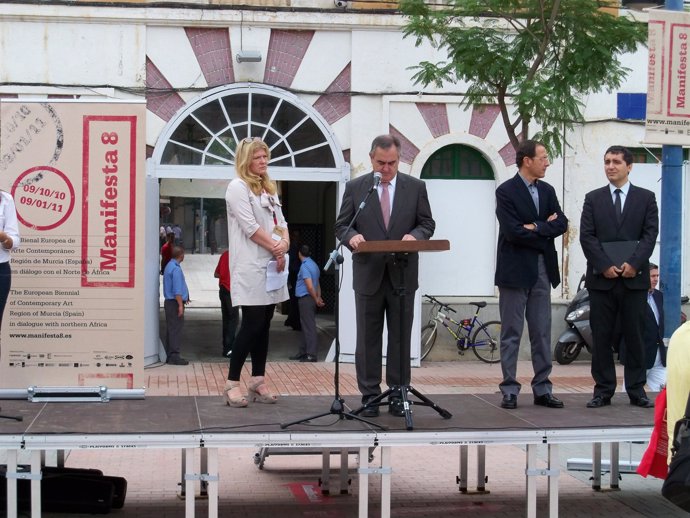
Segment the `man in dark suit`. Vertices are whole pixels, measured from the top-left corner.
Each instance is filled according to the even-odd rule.
[[[656,289],[659,279],[659,270],[657,265],[650,263],[649,269],[651,286],[647,296],[647,305],[643,330],[643,342],[645,346],[645,361],[647,384],[650,390],[657,392],[661,390],[666,383],[666,348],[663,341],[664,333],[664,322],[663,293]]]
[[[647,307],[646,295],[650,287],[649,266],[648,260],[654,249],[658,232],[658,209],[653,192],[631,185],[628,179],[632,166],[632,155],[626,147],[612,146],[605,152],[604,163],[609,185],[590,192],[585,197],[580,227],[580,242],[587,261],[586,283],[590,296],[590,320],[593,336],[591,373],[595,384],[592,398],[587,404],[587,408],[598,408],[609,405],[616,388],[616,376],[612,345],[615,322],[620,319],[625,346],[624,378],[625,388],[632,406],[653,407],[644,390],[646,379],[643,324]],[[624,257],[612,257],[627,249]]]
[[[404,312],[400,315],[400,300],[394,289],[400,284],[398,267],[392,264],[393,260],[391,254],[353,253],[353,285],[355,300],[357,334],[355,356],[357,380],[363,404],[381,394],[382,338],[385,317],[388,330],[386,381],[389,386],[410,385],[410,340],[413,317],[414,293],[418,287],[418,254],[409,254],[407,266],[403,272],[406,291]],[[337,238],[355,253],[362,242],[376,240],[425,240],[431,237],[435,229],[425,183],[406,174],[398,174],[400,151],[400,141],[392,135],[380,135],[373,140],[370,155],[373,171],[347,182],[335,229]],[[392,398],[388,409],[394,415],[405,416],[400,398]],[[372,193],[351,229],[346,232],[348,226],[361,203],[372,189],[376,191]],[[374,406],[363,410],[361,416],[373,417],[378,415],[378,407]],[[375,187],[375,172],[381,176],[380,186]],[[399,323],[401,319],[405,325],[401,337]],[[401,362],[403,375],[400,380]]]
[[[553,239],[567,231],[568,221],[561,209],[553,187],[543,181],[549,161],[544,144],[527,139],[521,143],[516,151],[516,163],[519,171],[513,178],[500,185],[496,191],[496,213],[499,225],[495,282],[499,289],[499,308],[501,320],[501,361],[503,380],[499,386],[503,396],[501,407],[515,409],[521,386],[517,379],[517,362],[525,318],[527,321],[531,346],[531,357],[534,373],[531,385],[535,404],[552,408],[562,408],[564,403],[552,394],[552,384],[549,377],[552,368],[551,337],[551,316],[550,293],[560,282],[558,260]]]

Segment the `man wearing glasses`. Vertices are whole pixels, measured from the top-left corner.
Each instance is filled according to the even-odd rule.
[[[552,395],[552,384],[549,378],[552,367],[551,338],[551,312],[550,293],[560,282],[558,259],[553,240],[567,230],[568,220],[562,212],[553,187],[542,180],[550,163],[545,146],[537,141],[528,140],[521,142],[516,152],[517,175],[499,186],[496,192],[496,213],[499,224],[495,284],[499,289],[499,307],[501,322],[501,361],[503,380],[499,385],[503,397],[501,407],[515,410],[521,386],[517,379],[517,362],[525,318],[528,326],[534,375],[531,384],[535,404],[552,408],[563,408],[563,402]]]

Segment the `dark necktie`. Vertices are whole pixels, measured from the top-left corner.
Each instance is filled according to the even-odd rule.
[[[615,197],[614,206],[617,220],[620,224],[620,222],[622,218],[622,214],[621,189],[615,189],[614,194],[615,192]]]

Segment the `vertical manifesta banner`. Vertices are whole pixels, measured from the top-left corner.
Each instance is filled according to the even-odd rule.
[[[22,245],[11,252],[12,285],[0,332],[0,388],[23,388],[31,386],[104,386],[121,389],[143,387],[144,326],[142,306],[144,298],[143,237],[145,158],[145,105],[141,103],[107,102],[28,102],[3,100],[0,104],[0,187],[14,195]]]
[[[648,37],[648,86],[645,142],[649,143],[675,145],[688,145],[690,141],[690,105],[688,77],[690,73],[690,13],[675,11],[654,10],[649,10]]]

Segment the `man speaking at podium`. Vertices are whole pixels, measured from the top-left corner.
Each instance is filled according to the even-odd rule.
[[[355,356],[357,380],[363,404],[381,394],[382,362],[382,335],[385,316],[388,330],[386,382],[389,386],[410,385],[410,341],[413,318],[414,294],[418,287],[418,254],[409,254],[407,266],[404,271],[405,303],[404,312],[400,315],[400,298],[394,290],[400,285],[400,274],[391,254],[372,253],[353,253],[353,285],[355,300],[357,334]],[[369,153],[373,171],[347,182],[335,228],[337,238],[354,252],[363,241],[389,240],[429,240],[435,229],[425,183],[418,179],[398,172],[401,145],[397,136],[381,135],[374,139]],[[395,397],[390,400],[389,412],[397,416],[405,416],[401,399]],[[379,412],[378,406],[372,406],[361,412],[362,417],[376,417]],[[374,190],[352,226],[348,228],[358,208],[369,192]],[[400,319],[404,322],[403,335],[400,337]],[[403,376],[400,380],[401,361]]]

